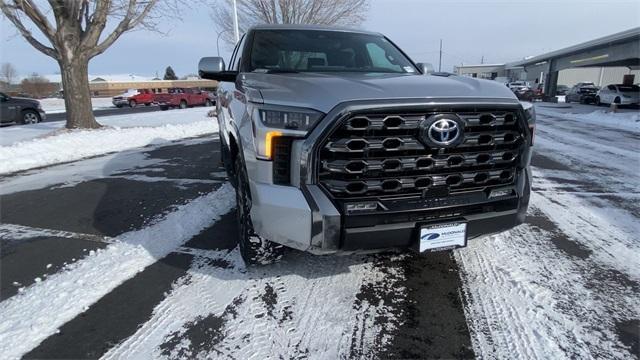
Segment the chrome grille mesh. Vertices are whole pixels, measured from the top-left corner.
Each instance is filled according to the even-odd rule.
[[[518,112],[514,110],[480,110],[474,111],[426,111],[411,113],[355,114],[342,121],[323,143],[319,153],[319,183],[336,198],[376,196],[390,196],[418,194],[432,188],[444,188],[453,193],[460,191],[513,184],[521,148],[524,143],[523,133],[518,123]],[[451,148],[433,148],[420,139],[420,124],[432,114],[455,113],[464,122],[464,139],[458,146]]]

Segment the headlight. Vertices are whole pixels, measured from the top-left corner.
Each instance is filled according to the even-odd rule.
[[[534,142],[535,131],[536,117],[535,108],[532,103],[528,102],[521,102],[525,115],[529,130],[531,134],[531,141],[530,145],[533,146]]]
[[[251,110],[254,140],[254,144],[258,158],[266,160],[271,160],[272,156],[272,148],[273,138],[281,136],[304,137],[315,125],[320,120],[324,114],[310,109],[298,108],[279,106],[256,104]]]

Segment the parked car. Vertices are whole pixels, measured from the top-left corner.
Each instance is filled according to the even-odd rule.
[[[133,89],[129,89],[124,93],[120,95],[116,96],[112,98],[112,102],[116,107],[120,108],[124,106],[128,106],[129,104],[129,98],[138,94],[138,90]]]
[[[531,175],[529,166],[535,126],[535,111],[531,103],[522,103],[504,84],[447,73],[432,73],[427,64],[413,63],[397,46],[379,33],[300,25],[262,25],[251,28],[237,44],[227,68],[221,57],[210,57],[199,60],[200,77],[219,81],[217,108],[221,158],[236,194],[240,254],[247,263],[262,264],[277,260],[286,246],[316,254],[392,248],[412,248],[419,253],[465,247],[468,239],[507,230],[523,222],[530,197]]]
[[[519,100],[528,101],[533,101],[535,97],[535,92],[531,88],[527,86],[523,86],[519,87],[515,86],[511,89]]]
[[[149,106],[155,102],[155,94],[152,90],[146,89],[142,89],[134,90],[132,89],[122,94],[112,98],[112,102],[116,107],[120,108],[124,106],[134,107],[140,104],[145,104],[143,105]]]
[[[507,86],[520,100],[527,101],[533,101],[534,97],[534,92],[526,81],[515,81],[507,84]]]
[[[145,106],[149,106],[155,102],[155,94],[152,90],[146,89],[139,89],[136,94],[128,98],[128,105],[131,107],[135,107],[139,104],[144,104]]]
[[[156,94],[155,98],[155,102],[159,105],[161,110],[166,110],[170,108],[178,108],[183,109],[189,107],[201,105],[207,106],[211,106],[215,103],[210,97],[209,93],[195,88],[171,88],[168,93]]]
[[[9,96],[4,93],[0,93],[0,123],[10,123],[33,124],[40,122],[46,119],[45,111],[43,110],[39,101],[31,98],[17,97],[13,97]]]
[[[529,84],[525,81],[512,81],[514,82],[509,82],[507,85],[507,87],[513,91],[516,88],[529,87]]]
[[[557,85],[556,91],[556,95],[563,96],[565,96],[570,90],[570,88],[568,86],[564,85]]]
[[[598,105],[603,104],[611,104],[613,103],[621,105],[636,105],[640,104],[640,87],[637,85],[633,85],[611,84],[613,85],[608,85],[599,90],[596,96],[596,102]]]
[[[591,82],[580,82],[572,87],[565,97],[565,103],[578,102],[582,104],[589,104],[596,103],[596,95],[599,89]]]

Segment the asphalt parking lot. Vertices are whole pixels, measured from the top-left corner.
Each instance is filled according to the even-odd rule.
[[[220,166],[217,136],[212,135],[145,147],[0,177],[1,227],[0,329],[8,336],[2,351],[30,358],[267,358],[493,358],[627,358],[639,357],[640,317],[637,299],[640,288],[637,233],[640,215],[638,175],[639,134],[540,115],[534,160],[534,192],[526,224],[506,233],[472,241],[468,248],[425,256],[401,252],[320,257],[290,250],[279,264],[248,269],[240,259],[236,245],[234,194]]]

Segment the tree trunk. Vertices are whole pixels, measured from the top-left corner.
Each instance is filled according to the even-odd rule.
[[[92,109],[91,96],[88,77],[88,59],[77,57],[71,60],[63,57],[59,59],[66,110],[67,121],[66,128],[71,129],[91,129],[100,128],[101,126],[95,119]]]

